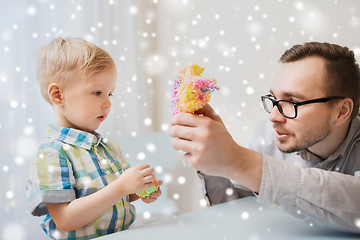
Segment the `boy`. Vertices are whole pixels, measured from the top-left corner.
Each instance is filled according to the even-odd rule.
[[[49,125],[47,132],[47,137],[40,145],[35,159],[30,166],[29,177],[26,185],[28,198],[31,204],[31,214],[42,217],[41,226],[48,236],[55,239],[88,239],[127,229],[135,219],[135,207],[129,203],[138,199],[135,193],[152,187],[154,169],[145,164],[130,167],[117,144],[103,137],[95,131],[108,116],[111,106],[110,98],[114,91],[117,76],[115,63],[109,54],[102,49],[84,40],[77,38],[57,38],[39,51],[37,75],[43,97],[52,105],[54,112],[54,123]],[[161,194],[161,190],[142,200],[147,203],[155,201]]]

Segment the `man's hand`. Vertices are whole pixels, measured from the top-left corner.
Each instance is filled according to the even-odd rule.
[[[208,104],[205,108],[195,114],[185,113],[179,113],[172,118],[171,123],[172,127],[170,128],[169,135],[174,138],[173,145],[174,149],[186,152],[184,155],[184,160],[193,167],[206,173],[214,175],[222,175],[226,174],[224,171],[226,166],[222,169],[219,169],[219,165],[229,165],[227,162],[231,156],[224,156],[224,152],[229,153],[236,151],[237,145],[232,138],[226,129],[221,119]]]
[[[180,113],[174,116],[171,120],[171,127],[168,134],[173,138],[173,148],[187,153],[184,154],[184,160],[196,169],[208,174],[226,177],[230,178],[255,191],[259,190],[261,176],[262,160],[262,155],[247,149],[241,147],[235,142],[227,130],[221,119],[209,105],[206,106],[194,114],[184,113]]]

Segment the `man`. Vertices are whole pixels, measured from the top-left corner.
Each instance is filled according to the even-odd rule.
[[[353,54],[348,48],[326,43],[311,42],[300,45],[296,45],[286,51],[280,59],[281,65],[275,76],[269,95],[261,97],[265,110],[270,113],[270,123],[259,125],[250,144],[252,150],[244,148],[235,143],[218,115],[207,105],[198,113],[203,115],[180,113],[172,118],[169,134],[173,139],[173,148],[186,152],[184,160],[198,170],[208,175],[221,176],[235,181],[237,185],[257,193],[259,200],[274,203],[289,213],[310,223],[331,226],[342,230],[360,233],[360,119],[357,115],[359,111],[360,71]],[[209,196],[215,196],[212,192],[216,187],[206,184]],[[221,189],[224,195],[225,189]]]

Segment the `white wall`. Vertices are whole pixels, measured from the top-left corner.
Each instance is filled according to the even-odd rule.
[[[176,64],[184,65],[193,62],[205,67],[204,75],[214,77],[221,87],[221,91],[213,93],[210,103],[222,117],[236,141],[245,146],[255,122],[267,116],[260,103],[260,96],[268,93],[272,77],[278,65],[278,60],[283,52],[293,45],[309,41],[324,41],[346,45],[356,51],[358,60],[360,56],[359,30],[360,24],[360,3],[356,1],[330,1],[326,0],[314,1],[287,1],[283,0],[253,1],[226,0],[222,1],[212,0],[199,0],[193,1],[174,0],[170,1],[159,1],[157,13],[157,50],[165,66],[157,78],[158,84],[158,109],[165,109],[159,113],[160,122],[167,122],[168,114],[166,110],[169,99],[170,83],[176,76]]]

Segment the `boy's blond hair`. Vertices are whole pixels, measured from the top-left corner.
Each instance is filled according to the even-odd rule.
[[[111,56],[106,51],[95,45],[80,38],[62,38],[60,37],[43,47],[38,51],[37,74],[37,79],[40,86],[41,93],[45,100],[51,103],[48,94],[48,88],[51,83],[57,83],[61,86],[72,81],[76,81],[77,74],[85,74],[86,76],[90,76],[99,72],[106,68],[115,67],[115,64]]]

